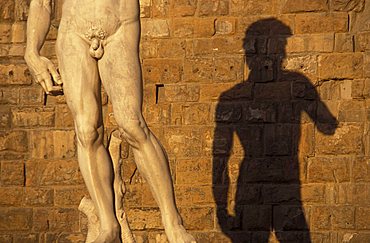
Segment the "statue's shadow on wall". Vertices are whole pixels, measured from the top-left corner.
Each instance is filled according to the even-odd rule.
[[[337,121],[320,99],[315,87],[307,77],[300,73],[286,70],[282,65],[286,55],[287,38],[292,35],[291,29],[279,20],[271,18],[255,22],[246,30],[244,42],[246,61],[250,71],[246,80],[221,94],[217,105],[215,117],[216,123],[213,146],[213,191],[217,206],[217,217],[221,230],[234,242],[268,242],[270,232],[274,232],[279,242],[311,242],[309,228],[302,205],[301,192],[301,181],[304,177],[305,159],[299,157],[312,153],[312,147],[300,144],[301,134],[302,129],[312,132],[315,126],[318,131],[327,135],[331,135],[335,132]]]

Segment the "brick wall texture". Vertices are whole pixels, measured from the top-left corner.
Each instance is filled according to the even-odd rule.
[[[163,144],[168,153],[178,205],[186,227],[193,233],[199,242],[272,242],[359,243],[370,242],[370,47],[370,0],[141,0],[141,56],[144,85],[144,114],[150,127]],[[45,97],[40,87],[33,82],[23,59],[29,0],[0,0],[0,242],[84,242],[88,220],[76,209],[82,197],[87,194],[77,163],[73,122],[63,96]],[[166,242],[159,211],[146,183],[137,170],[128,143],[122,142],[123,169],[127,190],[125,205],[130,224],[139,242]],[[54,4],[52,26],[42,53],[55,61],[55,44],[62,0],[56,0]],[[107,134],[115,127],[109,98],[103,93],[103,111]]]

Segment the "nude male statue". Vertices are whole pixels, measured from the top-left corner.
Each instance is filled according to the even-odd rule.
[[[25,59],[36,82],[40,84],[47,94],[59,91],[63,88],[67,103],[73,115],[77,139],[79,166],[90,195],[98,212],[101,224],[100,233],[95,242],[119,242],[120,228],[114,212],[114,205],[112,183],[112,163],[102,142],[103,134],[103,127],[101,110],[100,83],[101,81],[112,102],[115,118],[124,137],[132,147],[138,169],[148,182],[155,199],[159,205],[166,234],[171,243],[182,243],[195,242],[194,238],[184,229],[181,219],[175,204],[172,182],[167,159],[161,145],[148,127],[142,115],[142,81],[139,54],[140,25],[138,0],[65,0],[62,11],[62,16],[56,46],[60,75],[50,60],[39,54],[50,26],[51,0],[31,0],[27,29],[27,44]]]

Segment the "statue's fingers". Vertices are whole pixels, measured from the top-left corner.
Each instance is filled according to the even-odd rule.
[[[46,87],[47,94],[51,94],[49,93],[51,92],[53,88],[53,84],[50,74],[48,72],[44,72],[46,73],[43,73],[42,78]]]
[[[52,76],[54,81],[59,85],[63,84],[62,83],[61,77],[57,70],[53,64],[50,64],[48,67],[48,69]]]
[[[38,82],[46,93],[47,94],[49,94],[49,90],[48,92],[47,87],[44,81],[43,80]]]

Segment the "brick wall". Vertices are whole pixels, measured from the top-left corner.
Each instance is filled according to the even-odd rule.
[[[187,229],[193,232],[199,242],[293,242],[370,242],[369,170],[370,146],[368,121],[370,90],[370,1],[364,0],[141,0],[142,32],[141,52],[144,83],[144,114],[151,128],[159,138],[168,152],[176,193],[176,198]],[[80,200],[86,192],[77,164],[73,122],[63,97],[44,97],[40,87],[33,82],[23,59],[28,0],[0,0],[0,242],[83,242],[87,220],[76,210]],[[122,142],[123,172],[127,186],[126,207],[131,226],[140,242],[163,242],[165,238],[157,207],[144,180],[137,171],[128,144]],[[56,1],[54,5],[53,24],[42,53],[55,61],[54,45],[62,1]],[[103,94],[104,114],[107,133],[116,126],[107,96]]]

